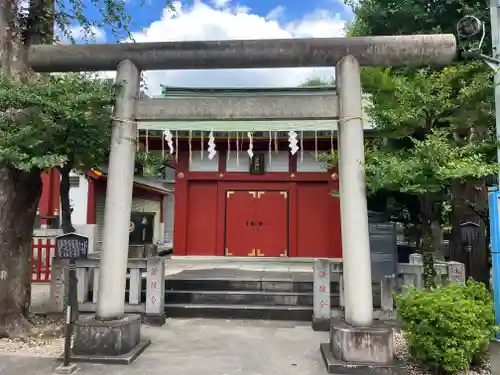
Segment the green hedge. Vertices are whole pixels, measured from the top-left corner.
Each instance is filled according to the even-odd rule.
[[[468,369],[474,364],[482,360],[487,353],[490,341],[497,331],[494,315],[492,298],[490,293],[484,284],[468,281],[466,285],[451,284],[431,289],[417,290],[412,286],[396,297],[397,309],[411,360],[428,367],[436,373],[454,374]]]

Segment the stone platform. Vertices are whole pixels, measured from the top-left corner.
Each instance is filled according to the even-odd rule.
[[[313,308],[313,265],[312,260],[273,259],[208,257],[191,258],[173,257],[166,261],[166,295],[165,304],[167,317],[191,317],[237,319],[267,319],[278,320],[311,321]],[[338,305],[338,293],[331,296]]]
[[[330,342],[321,344],[320,349],[321,354],[326,366],[328,373],[341,374],[358,374],[362,375],[375,374],[383,374],[406,375],[407,369],[404,363],[396,359],[393,346],[393,328],[379,321],[374,321],[371,327],[354,327],[347,324],[344,320],[338,319],[332,319],[330,329]]]
[[[94,315],[83,317],[74,323],[74,339],[71,358],[72,362],[85,362],[115,364],[131,364],[150,344],[151,340],[141,338],[141,315],[126,315],[120,319],[108,321],[97,320]]]

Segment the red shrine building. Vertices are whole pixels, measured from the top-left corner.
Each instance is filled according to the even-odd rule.
[[[85,173],[71,173],[70,178],[70,198],[72,223],[77,233],[87,236],[91,239],[88,252],[97,252],[102,250],[107,175],[105,167],[101,169],[93,169]],[[168,182],[150,180],[137,175],[134,179],[132,202],[131,227],[129,238],[131,244],[146,243],[164,243],[165,231],[164,219],[166,215],[163,207],[173,198],[173,192]],[[60,175],[58,169],[52,169],[42,173],[43,189],[39,204],[36,228],[58,229],[60,225]],[[142,231],[133,230],[138,226],[146,230],[141,238]]]
[[[171,163],[160,180],[155,182],[137,177],[134,185],[133,212],[153,212],[154,232],[151,241],[174,247],[173,256],[280,257],[319,257],[338,258],[342,256],[340,218],[340,202],[334,193],[338,189],[339,177],[336,170],[329,170],[320,156],[337,147],[336,138],[337,120],[322,123],[321,130],[314,130],[314,121],[292,120],[279,123],[273,121],[273,127],[284,130],[268,131],[269,121],[254,121],[251,126],[256,129],[250,133],[239,130],[240,121],[230,121],[166,123],[140,123],[140,135],[141,149],[172,154]],[[73,196],[72,203],[85,222],[83,226],[77,225],[78,229],[93,238],[94,250],[100,250],[104,212],[105,176],[89,172],[86,177],[87,189]],[[59,178],[57,171],[51,171],[44,175],[44,194],[40,203],[40,216],[58,216],[60,211],[58,182]],[[164,94],[180,99],[185,96],[230,95],[237,93],[265,94],[273,89],[190,89],[168,88]],[[295,129],[297,150],[292,152],[289,128]],[[276,89],[284,94],[299,90],[314,92],[314,88]],[[365,123],[366,130],[371,129],[371,124]]]
[[[328,170],[319,155],[336,148],[336,119],[320,127],[329,131],[308,130],[314,128],[315,121],[292,120],[280,122],[273,121],[273,129],[282,127],[283,131],[267,131],[270,121],[252,121],[252,133],[240,130],[242,121],[203,121],[159,123],[139,123],[145,148],[169,152],[168,140],[173,152],[173,166],[175,170],[174,256],[274,257],[322,257],[337,258],[342,256],[340,220],[340,201],[332,193],[338,189],[339,177],[335,170]],[[163,95],[181,100],[183,97],[242,94],[261,95],[271,92],[287,95],[297,91],[317,92],[319,88],[275,89],[196,89],[165,88]],[[292,125],[296,129],[298,151],[292,152],[289,131]],[[164,140],[163,129],[168,129],[171,139]],[[210,158],[210,141],[217,152]],[[333,88],[320,88],[320,90],[333,92]],[[248,151],[250,147],[252,152],[250,157]],[[208,130],[213,126],[215,131]]]
[[[192,138],[191,157],[185,137],[179,140],[179,155],[175,170],[174,255],[197,255],[251,257],[341,257],[340,216],[339,200],[331,195],[339,187],[336,171],[327,171],[320,161],[316,161],[312,152],[314,142],[308,139],[303,142],[308,152],[293,155],[289,152],[287,137],[278,137],[277,150],[268,151],[268,138],[255,136],[252,160],[245,151],[229,151],[226,138],[216,143],[217,155],[211,160],[202,155],[200,137]],[[318,140],[318,148],[328,149],[329,139],[325,142]],[[249,145],[244,138],[240,147],[244,148]],[[228,141],[235,142],[236,138]]]

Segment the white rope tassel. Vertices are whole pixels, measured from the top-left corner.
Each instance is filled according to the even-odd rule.
[[[215,157],[216,153],[215,148],[216,146],[214,140],[215,142],[214,134],[213,136],[213,131],[210,131],[208,139],[208,147],[207,152],[208,150],[208,156],[209,160],[211,160]]]
[[[273,132],[269,131],[269,142],[268,146],[269,160],[269,165],[273,164],[272,163],[272,133]]]
[[[300,139],[300,160],[302,164],[304,157],[304,132],[305,131],[301,130]]]
[[[239,152],[240,154],[239,147],[239,132],[236,132],[236,163],[238,167],[239,165]]]
[[[298,145],[297,147],[298,142],[297,137],[298,134],[294,131],[293,130],[288,132],[289,137],[288,139],[290,151],[292,155],[295,155],[299,149]]]
[[[253,148],[253,141],[252,132],[247,132],[247,135],[249,139],[249,144],[247,152],[250,159],[252,159],[254,155]]]
[[[179,160],[179,142],[178,131],[176,131],[175,134],[175,150],[176,164],[178,164]]]
[[[145,157],[146,161],[148,159],[149,147],[149,136],[147,128],[146,130],[146,137],[145,141],[146,143],[145,148],[146,150]]]
[[[164,139],[161,139],[161,152],[162,160],[164,160],[165,156],[165,150]]]
[[[204,144],[203,131],[201,131],[200,134],[200,159],[203,160],[204,156]]]
[[[166,140],[169,151],[169,153],[171,156],[174,152],[173,140],[173,136],[170,130],[166,130],[163,132],[164,136],[165,140]]]
[[[228,133],[227,146],[227,159],[229,162],[231,150],[231,137],[230,133]]]
[[[331,130],[330,135],[330,139],[331,145],[330,144],[331,151],[330,149],[331,153],[333,153],[334,147],[334,132],[335,131]]]
[[[189,144],[189,166],[193,165],[192,164],[192,131],[189,131],[188,146]]]
[[[318,137],[317,130],[314,131],[315,145],[315,160],[318,161]]]
[[[136,152],[139,151],[140,147],[139,148],[140,144],[140,133],[139,129],[137,129],[136,134]]]

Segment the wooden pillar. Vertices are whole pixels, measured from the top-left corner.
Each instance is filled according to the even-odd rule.
[[[96,184],[94,180],[89,178],[88,181],[87,207],[87,216],[86,223],[89,224],[96,224]]]

